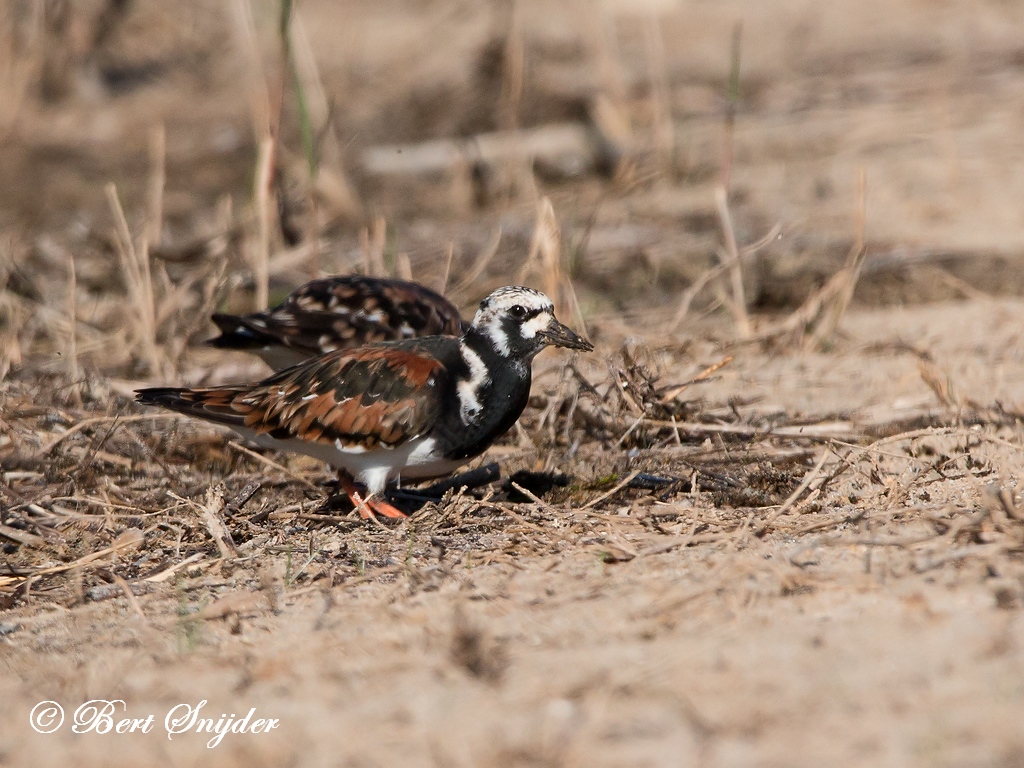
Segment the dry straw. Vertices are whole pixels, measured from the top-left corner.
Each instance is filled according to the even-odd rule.
[[[564,270],[562,264],[562,242],[561,229],[550,198],[544,196],[538,203],[536,220],[529,250],[517,277],[518,282],[526,283],[530,274],[539,273],[545,292],[555,302],[556,312],[564,317],[573,317],[581,328],[584,324],[578,300],[571,280]]]
[[[151,372],[156,373],[162,371],[162,359],[156,337],[156,309],[147,237],[143,236],[137,245],[132,236],[114,183],[108,183],[104,189],[115,221],[114,238],[115,246],[128,292],[130,304],[134,312],[138,324],[134,326],[138,347]]]

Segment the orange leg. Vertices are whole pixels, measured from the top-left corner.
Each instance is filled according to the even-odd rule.
[[[357,489],[351,476],[347,472],[339,471],[338,476],[339,485],[349,498],[363,519],[375,518],[375,514],[379,514],[389,518],[403,518],[408,516],[386,501],[374,499],[372,495],[363,498]]]

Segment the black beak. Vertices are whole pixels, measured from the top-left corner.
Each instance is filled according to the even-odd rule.
[[[593,345],[589,342],[578,335],[567,326],[554,319],[551,322],[545,330],[538,332],[538,336],[544,339],[549,344],[561,347],[586,351],[593,351]]]

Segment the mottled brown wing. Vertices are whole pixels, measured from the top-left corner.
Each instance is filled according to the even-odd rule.
[[[457,308],[441,295],[416,283],[392,279],[357,276],[342,276],[311,281],[297,289],[278,306],[270,310],[243,317],[215,314],[214,319],[224,334],[210,342],[215,346],[244,349],[275,343],[313,355],[375,342],[439,335],[461,335],[462,322]]]
[[[395,446],[429,431],[437,419],[441,403],[441,387],[446,368],[425,351],[383,345],[336,352],[280,372],[253,386],[226,386],[196,389],[161,388],[138,391],[138,402],[160,406],[219,423],[246,428],[283,440],[296,438],[308,441],[359,445],[369,449],[379,445]]]

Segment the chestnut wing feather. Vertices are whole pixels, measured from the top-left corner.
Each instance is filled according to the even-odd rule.
[[[378,445],[395,446],[429,431],[438,417],[441,401],[440,393],[445,370],[441,362],[423,351],[383,345],[336,352],[280,372],[253,386],[225,386],[197,389],[160,388],[139,391],[138,401],[168,408],[219,423],[246,428],[283,440],[296,438],[313,442],[335,442],[372,448]]]

